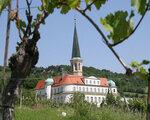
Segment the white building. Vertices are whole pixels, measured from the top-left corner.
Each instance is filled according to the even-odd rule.
[[[108,92],[108,91],[114,93],[112,94],[117,95],[117,88],[115,84],[116,83],[111,80],[106,79],[108,78],[97,78],[93,76],[88,77],[84,77],[82,74],[83,71],[82,70],[83,61],[81,58],[78,41],[76,27],[75,25],[74,31],[73,46],[72,53],[72,57],[70,61],[71,63],[73,75],[68,75],[68,74],[47,79],[48,80],[42,80],[38,82],[35,89],[38,96],[43,98],[52,99],[57,100],[55,101],[70,102],[70,99],[75,92],[80,92],[85,94],[85,100],[91,103],[94,103],[98,105],[105,99]]]

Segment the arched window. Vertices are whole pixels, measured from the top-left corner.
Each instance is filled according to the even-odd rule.
[[[78,68],[80,71],[80,63],[78,63]]]
[[[77,70],[77,63],[75,63],[75,70]]]

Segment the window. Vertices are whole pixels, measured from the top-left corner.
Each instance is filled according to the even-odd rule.
[[[88,80],[86,80],[86,84],[88,84]]]
[[[87,100],[89,103],[89,97],[87,95]]]
[[[76,91],[76,87],[73,87],[73,91]]]
[[[107,89],[105,89],[106,94],[107,93]]]
[[[92,81],[90,79],[90,84],[92,84]]]
[[[94,98],[95,102],[97,102],[97,97]]]
[[[113,91],[114,92],[116,92],[114,88]]]
[[[80,71],[80,63],[78,63],[78,67]]]
[[[95,80],[94,83],[95,85]]]
[[[102,89],[102,93],[104,93],[103,87]]]
[[[58,87],[58,94],[60,92]]]
[[[99,97],[98,100],[98,102],[101,102],[101,97]]]
[[[92,93],[92,88],[90,88],[90,89]]]
[[[61,92],[63,92],[63,87],[61,87]]]
[[[98,86],[99,85],[99,81],[97,81]]]
[[[105,97],[102,97],[103,101],[105,100]]]
[[[88,86],[86,89],[87,93],[88,91]]]
[[[61,96],[61,101],[63,101],[63,96]]]
[[[84,93],[85,89],[83,86],[83,91]]]
[[[96,88],[94,88],[94,92],[96,92]]]
[[[75,70],[77,70],[77,63],[75,63]]]
[[[93,97],[91,97],[91,102],[93,102]]]
[[[79,87],[79,91],[81,91],[81,87]]]
[[[98,88],[98,92],[100,92],[100,88]]]

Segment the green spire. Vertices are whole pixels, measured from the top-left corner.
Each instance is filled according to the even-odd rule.
[[[76,28],[76,24],[75,22],[74,32],[73,43],[72,54],[72,58],[77,57],[81,57],[80,54],[80,50],[78,40],[77,32]]]

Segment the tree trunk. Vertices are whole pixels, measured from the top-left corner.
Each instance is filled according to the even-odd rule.
[[[146,120],[150,120],[150,68],[149,68],[148,81],[148,90],[147,103],[147,116]]]
[[[17,97],[19,94],[19,89],[21,84],[29,74],[32,67],[37,63],[38,59],[38,51],[36,45],[37,39],[36,42],[28,39],[26,37],[26,39],[24,38],[21,43],[18,43],[18,45],[16,49],[16,52],[10,59],[9,67],[11,68],[11,77],[7,84],[7,85],[4,90],[3,95],[2,101],[3,109],[3,120],[13,120],[14,115],[14,109],[15,101]],[[38,37],[37,37],[39,40],[39,34],[38,32]]]

